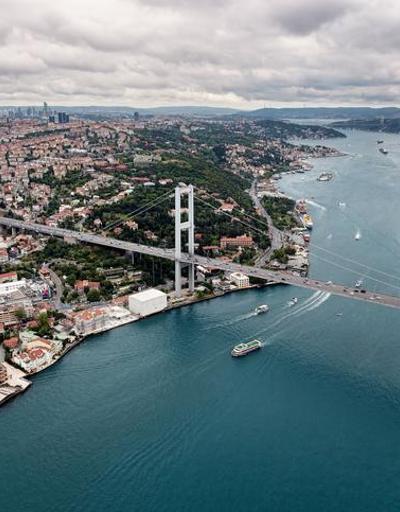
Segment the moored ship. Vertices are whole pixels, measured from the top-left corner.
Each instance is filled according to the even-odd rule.
[[[246,355],[251,352],[261,349],[263,345],[261,341],[260,341],[256,339],[246,343],[244,342],[237,345],[232,349],[231,354],[234,357],[241,357]]]
[[[304,214],[302,218],[302,222],[305,228],[312,230],[311,229],[313,228],[313,224],[312,217],[308,214]]]

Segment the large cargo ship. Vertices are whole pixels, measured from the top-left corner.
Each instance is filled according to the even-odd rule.
[[[253,351],[255,351],[261,349],[263,345],[261,341],[257,340],[252,340],[252,341],[245,343],[241,343],[237,345],[232,349],[231,354],[234,357],[240,357],[244,356]]]
[[[308,214],[304,214],[302,218],[302,222],[305,228],[306,227],[307,229],[311,229],[313,228],[313,224],[312,217]]]

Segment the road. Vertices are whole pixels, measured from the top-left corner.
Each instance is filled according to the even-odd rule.
[[[270,256],[275,250],[280,248],[283,244],[283,240],[284,236],[283,232],[275,227],[270,216],[263,206],[257,194],[257,179],[253,180],[253,181],[249,192],[255,207],[259,212],[262,217],[266,219],[268,226],[268,233],[270,240],[271,245],[256,261],[256,266],[263,266],[269,260]]]
[[[325,291],[335,295],[400,309],[400,297],[382,294],[377,299],[377,294],[369,291],[362,292],[336,283],[329,283],[301,277],[286,271],[275,271],[228,262],[215,258],[209,258],[197,255],[191,256],[187,253],[182,253],[180,261],[184,263],[193,263],[198,265],[215,267],[227,272],[242,272],[247,275],[268,281],[292,285],[304,288]],[[136,252],[166,259],[175,260],[174,249],[165,249],[122,241],[112,238],[69,230],[25,222],[0,216],[0,225],[46,234],[50,236],[66,237],[84,242],[113,248],[131,252]]]
[[[357,289],[340,284],[320,281],[302,277],[285,271],[274,271],[232,263],[226,263],[215,258],[208,258],[195,255],[192,260],[188,254],[182,254],[182,260],[204,266],[212,266],[228,272],[241,272],[247,275],[268,281],[291,285],[299,287],[327,292],[339,296],[348,298],[354,300],[360,300],[372,303],[400,309],[400,297],[393,296],[369,291],[365,289],[364,293]]]
[[[65,306],[63,304],[61,301],[61,298],[63,294],[64,289],[63,284],[61,280],[54,270],[50,268],[48,268],[51,279],[51,280],[55,286],[56,291],[54,296],[53,297],[53,301],[57,309],[60,309]]]

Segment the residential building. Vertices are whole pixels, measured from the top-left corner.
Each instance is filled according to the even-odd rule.
[[[94,289],[99,290],[100,288],[100,283],[95,281],[81,280],[79,280],[75,282],[74,286],[75,292],[76,290],[79,294],[83,294],[85,291],[85,289],[91,290]]]
[[[225,249],[228,247],[252,247],[254,244],[253,238],[251,236],[245,235],[240,235],[242,236],[230,237],[225,237],[225,236],[220,239],[220,245],[221,249]]]
[[[75,312],[72,316],[75,323],[75,331],[79,334],[86,335],[102,329],[104,328],[107,320],[108,320],[108,316],[105,310],[101,308],[96,308]]]
[[[239,288],[244,288],[248,287],[250,283],[249,281],[249,277],[242,273],[238,272],[233,272],[235,273],[230,274],[230,278],[231,282],[237,286]]]

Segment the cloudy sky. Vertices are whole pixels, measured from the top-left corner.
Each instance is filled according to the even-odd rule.
[[[397,104],[400,96],[400,8],[398,0],[0,0],[0,105],[37,104],[47,100],[49,104],[154,106],[161,105],[206,105],[238,107],[324,105]]]

